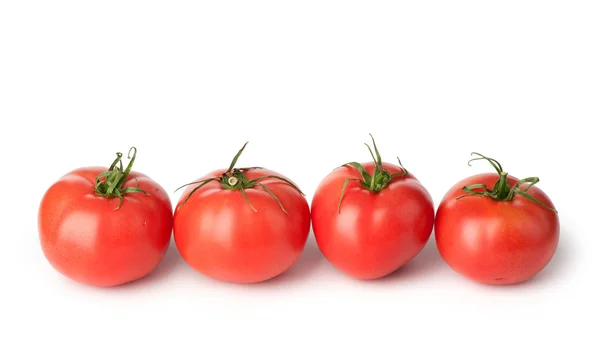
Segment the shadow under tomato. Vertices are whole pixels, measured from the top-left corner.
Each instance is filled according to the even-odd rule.
[[[314,272],[317,267],[322,264],[325,264],[325,259],[321,253],[313,236],[311,235],[308,239],[302,254],[298,260],[293,266],[283,273],[274,278],[254,285],[265,286],[284,284],[290,283],[297,280],[302,280]]]
[[[417,255],[409,262],[394,272],[386,276],[379,279],[368,281],[375,283],[395,283],[398,281],[417,280],[430,275],[433,275],[446,267],[446,265],[438,251],[433,234],[421,252]]]
[[[151,280],[160,280],[165,277],[170,275],[173,271],[172,269],[176,267],[179,264],[184,264],[183,260],[177,249],[177,247],[172,239],[169,247],[165,256],[161,262],[154,271],[147,276],[146,279]]]
[[[559,243],[558,244],[557,249],[553,257],[546,267],[535,276],[530,279],[520,283],[503,285],[493,285],[480,283],[473,281],[470,282],[481,287],[494,290],[495,289],[505,290],[510,289],[520,290],[521,289],[528,289],[550,284],[553,282],[558,282],[563,274],[564,275],[574,258],[575,251],[572,243],[571,236],[565,229],[561,227]],[[463,277],[464,281],[469,279]]]
[[[573,261],[575,252],[571,237],[565,229],[561,227],[559,241],[557,249],[553,257],[546,267],[542,271],[532,278],[519,284],[509,285],[498,285],[494,287],[513,287],[517,288],[522,287],[530,287],[541,285],[547,285],[560,280],[560,277],[564,275]]]
[[[167,252],[162,260],[154,270],[146,276],[134,281],[129,282],[119,286],[113,287],[117,289],[134,289],[141,285],[147,285],[151,286],[154,282],[164,280],[174,272],[175,267],[184,263],[172,238]]]

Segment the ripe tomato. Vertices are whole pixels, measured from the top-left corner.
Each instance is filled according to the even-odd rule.
[[[174,216],[174,237],[178,250],[187,263],[200,273],[219,280],[240,283],[254,283],[267,280],[284,272],[296,262],[304,248],[310,228],[310,214],[308,204],[301,191],[287,178],[275,172],[262,168],[234,168],[236,162],[246,145],[243,146],[227,170],[218,170],[208,174],[195,183],[190,184],[182,195],[177,205]]]
[[[547,265],[555,253],[559,238],[559,220],[553,204],[547,195],[535,185],[539,178],[528,178],[519,180],[507,174],[497,161],[476,153],[472,153],[481,157],[472,160],[485,159],[493,165],[498,174],[487,173],[475,175],[459,182],[446,193],[437,210],[435,230],[436,244],[443,259],[457,272],[475,281],[486,284],[512,284],[522,282],[534,276]]]
[[[353,162],[336,169],[321,182],[313,198],[311,210],[314,236],[321,251],[332,264],[344,273],[359,279],[376,279],[390,274],[414,258],[424,247],[432,232],[434,220],[434,210],[431,196],[421,183],[401,165],[397,166],[389,163],[383,163],[373,139],[373,144],[377,158],[373,157],[373,162],[360,164]]]
[[[41,200],[38,217],[39,238],[44,255],[53,267],[65,276],[82,283],[98,286],[114,286],[138,279],[150,273],[163,258],[169,245],[172,228],[172,208],[168,195],[162,187],[145,175],[130,171],[136,155],[136,149],[132,148],[133,153],[127,169],[123,171],[121,153],[117,153],[117,158],[109,169],[98,167],[88,167],[76,169],[63,176],[48,189]]]

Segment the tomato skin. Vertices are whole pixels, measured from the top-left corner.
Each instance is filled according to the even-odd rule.
[[[482,183],[491,189],[499,178],[497,173],[485,173],[466,178],[455,185],[446,193],[437,210],[435,230],[436,243],[442,257],[449,266],[457,272],[470,279],[485,284],[513,284],[525,281],[536,275],[550,262],[557,248],[560,230],[558,216],[556,212],[547,209],[517,194],[512,201],[496,201],[488,197],[470,196],[456,200],[465,193],[461,190],[463,186]],[[548,196],[536,185],[527,190],[532,197],[553,208],[555,208]],[[511,187],[517,182],[516,178],[508,176],[508,181]],[[520,188],[525,189],[527,184]]]
[[[218,182],[210,182],[192,194],[190,199],[181,207],[182,203],[197,185],[191,185],[182,194],[175,211],[174,220],[174,237],[178,250],[186,262],[197,271],[214,279],[237,283],[256,283],[276,277],[292,266],[299,258],[304,248],[310,228],[310,213],[307,201],[299,192],[285,182],[271,178],[260,181],[277,196],[289,215],[285,214],[275,199],[258,185],[244,191],[257,212],[252,209],[239,190],[224,189]],[[267,175],[283,176],[276,172],[261,168],[245,171],[248,180]],[[200,179],[219,177],[225,170],[219,170],[210,173]]]
[[[418,180],[411,174],[404,177],[397,177],[385,188],[377,193],[373,193],[361,186],[358,181],[351,181],[346,189],[339,214],[338,204],[345,178],[360,178],[359,172],[351,167],[343,166],[334,170],[321,182],[314,195],[311,208],[313,231],[318,245],[322,253],[336,268],[353,277],[360,279],[376,279],[392,273],[415,257],[424,247],[432,233],[434,221],[434,209],[432,199],[428,192]],[[382,166],[393,174],[404,172],[399,166],[384,162]],[[373,162],[361,164],[372,176],[375,166]]]
[[[138,172],[131,172],[124,186],[135,186],[134,176],[138,180],[140,188],[148,192],[151,196],[140,193],[126,193],[121,209],[115,210],[119,203],[118,197],[110,199],[94,194],[95,177],[108,169],[104,167],[84,167],[70,172],[51,185],[42,198],[38,214],[38,229],[40,243],[45,257],[56,270],[65,276],[78,282],[90,285],[105,287],[118,285],[138,279],[147,275],[157,266],[166,253],[170,240],[172,229],[172,207],[168,195],[162,187],[148,177]]]

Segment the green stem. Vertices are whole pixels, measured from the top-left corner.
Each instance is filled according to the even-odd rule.
[[[358,170],[361,175],[362,179],[354,178],[349,178],[345,180],[341,193],[338,206],[338,213],[341,212],[341,205],[348,183],[353,180],[359,181],[362,187],[373,193],[377,193],[389,186],[393,179],[400,177],[404,177],[409,174],[407,169],[401,164],[399,157],[398,160],[399,164],[403,171],[402,173],[391,174],[390,172],[383,167],[381,156],[378,149],[373,136],[369,134],[372,140],[373,151],[369,145],[365,143],[365,145],[368,149],[372,159],[375,164],[375,168],[371,176],[362,165],[356,162],[350,162],[345,164],[345,166],[349,166]]]
[[[128,154],[128,159],[130,159],[126,169],[123,171],[122,154],[121,152],[116,153],[116,158],[110,166],[108,170],[97,175],[95,182],[94,191],[96,195],[111,199],[116,197],[119,198],[119,204],[114,210],[119,210],[125,200],[123,196],[129,193],[143,193],[150,196],[146,191],[140,189],[136,178],[134,177],[136,183],[135,187],[124,188],[124,185],[128,178],[136,158],[137,150],[135,147],[131,147]]]
[[[510,197],[511,192],[511,188],[509,183],[508,182],[507,175],[509,175],[505,172],[501,172],[499,180],[497,181],[495,189],[498,191],[497,195],[497,199],[500,200],[505,200]]]
[[[376,166],[374,170],[373,175],[374,178],[373,179],[372,178],[369,186],[369,190],[375,193],[379,191],[376,191],[375,186],[376,179],[378,175],[379,172],[376,170],[378,170],[378,166]]]
[[[469,160],[468,164],[477,160],[486,160],[491,164],[498,173],[499,177],[492,190],[488,189],[486,185],[481,183],[464,186],[461,190],[467,193],[456,198],[459,199],[470,196],[475,196],[488,197],[498,201],[512,201],[517,193],[518,194],[527,199],[543,207],[552,211],[557,212],[555,209],[538,200],[529,194],[528,191],[531,187],[539,182],[539,177],[531,177],[519,180],[511,187],[507,179],[508,173],[503,170],[501,164],[496,160],[475,152],[471,153],[480,157]],[[525,190],[521,190],[520,186],[526,183],[529,184]]]
[[[190,192],[184,201],[180,204],[179,208],[183,207],[194,193],[199,189],[209,183],[215,181],[219,183],[223,189],[240,191],[243,197],[253,211],[257,212],[257,209],[253,206],[248,197],[245,190],[253,188],[257,185],[261,188],[277,201],[283,212],[287,215],[289,215],[280,200],[269,188],[264,185],[261,181],[268,178],[272,178],[280,180],[297,190],[300,194],[304,196],[304,194],[294,183],[283,177],[275,175],[271,175],[263,176],[250,180],[246,177],[245,172],[253,169],[260,169],[260,167],[235,168],[236,163],[243,152],[248,143],[247,141],[234,157],[227,171],[226,171],[219,177],[189,183],[181,186],[176,191],[185,186],[200,184]]]

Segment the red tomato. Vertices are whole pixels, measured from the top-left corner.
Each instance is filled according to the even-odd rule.
[[[434,220],[433,202],[428,192],[416,178],[402,167],[388,163],[382,163],[376,146],[373,140],[376,157],[373,162],[359,164],[353,163],[337,168],[321,182],[313,197],[311,210],[314,236],[321,251],[332,264],[344,273],[359,279],[376,279],[392,273],[415,257],[424,247],[432,232]]]
[[[163,258],[169,245],[172,228],[172,207],[168,196],[164,189],[148,177],[140,173],[130,171],[135,157],[135,147],[134,152],[126,171],[122,171],[121,154],[117,153],[117,159],[109,169],[100,167],[89,167],[76,169],[65,175],[52,185],[43,196],[39,210],[38,220],[40,243],[46,258],[57,271],[78,282],[98,286],[114,286],[138,279],[150,273]],[[110,183],[114,184],[114,188],[109,187]]]
[[[303,251],[310,228],[310,214],[307,201],[295,185],[287,178],[273,171],[261,168],[234,169],[235,162],[245,147],[245,144],[228,169],[215,171],[205,176],[195,184],[188,186],[178,203],[174,216],[174,237],[178,250],[187,263],[200,273],[219,280],[240,283],[254,283],[264,281],[283,273],[295,263]]]
[[[435,233],[437,246],[443,259],[457,272],[475,281],[486,284],[512,284],[526,281],[542,270],[549,262],[555,253],[559,238],[559,220],[553,204],[546,194],[534,185],[540,179],[528,178],[520,181],[504,172],[496,160],[480,156],[493,164],[499,174],[488,173],[476,175],[460,181],[447,192],[437,210]]]

